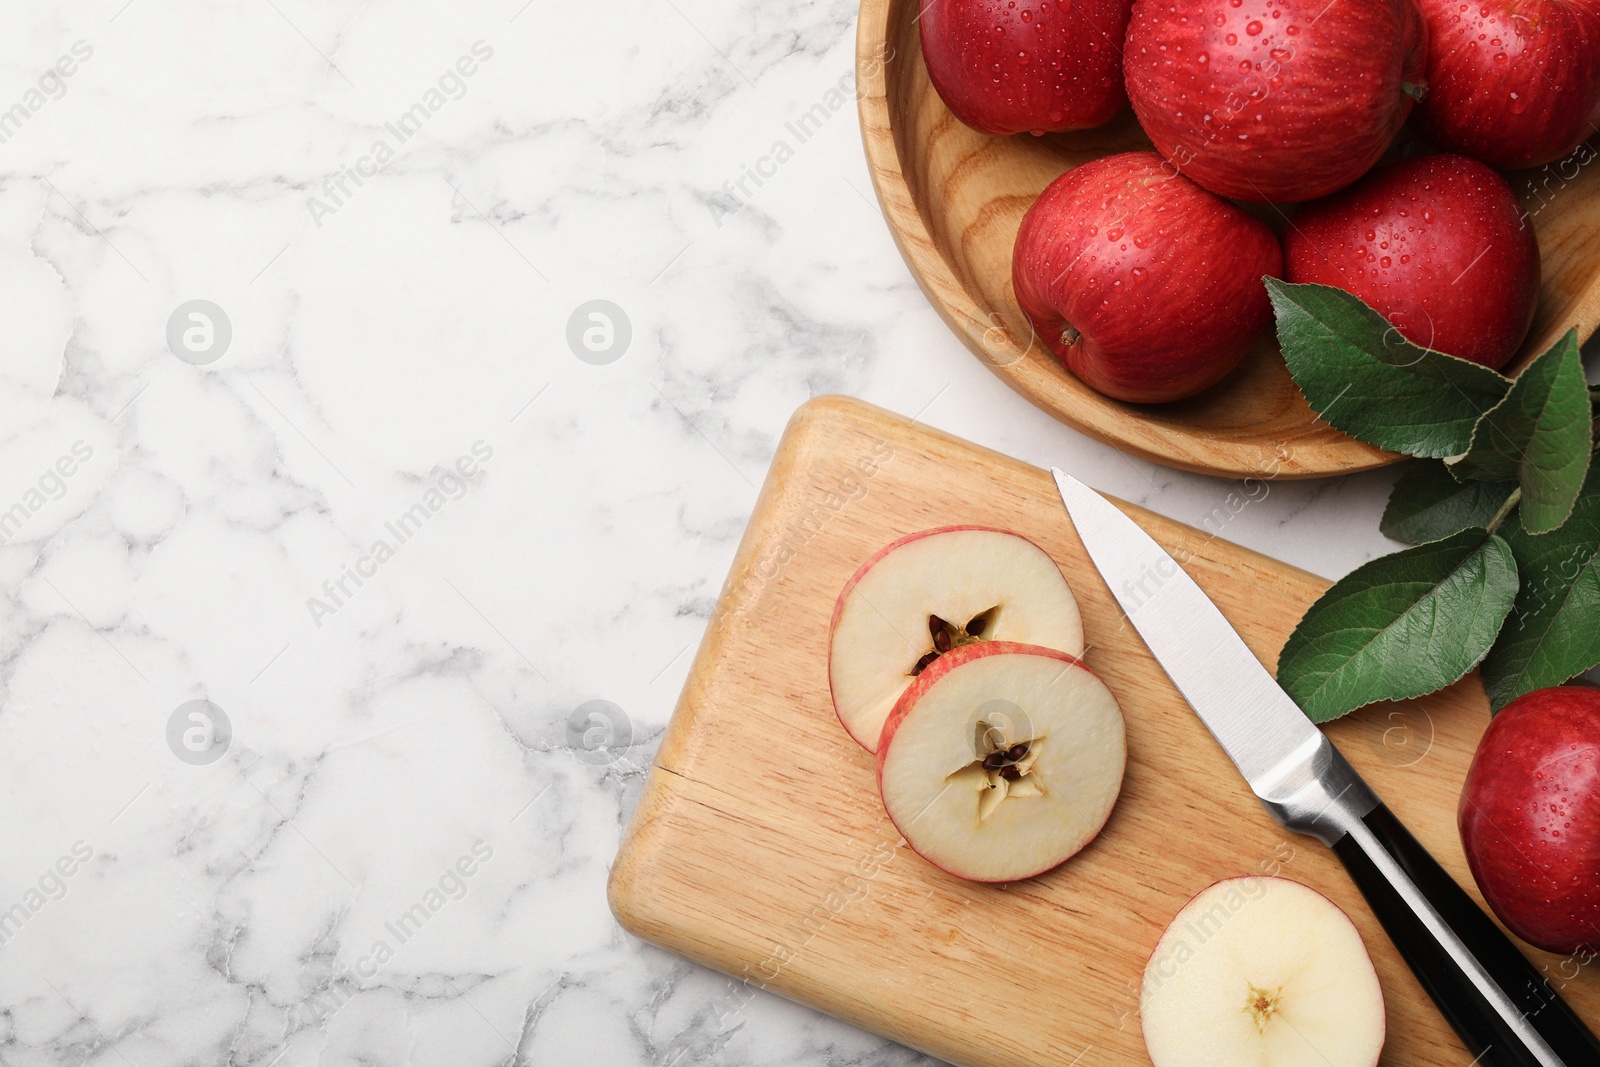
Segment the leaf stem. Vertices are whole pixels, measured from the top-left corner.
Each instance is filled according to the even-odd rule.
[[[1518,505],[1522,496],[1522,489],[1519,484],[1511,493],[1486,525],[1487,532],[1492,535]]]

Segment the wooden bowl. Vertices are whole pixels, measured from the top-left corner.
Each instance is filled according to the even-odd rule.
[[[857,46],[857,86],[866,155],[884,215],[911,271],[940,315],[976,355],[1020,393],[1057,418],[1122,450],[1176,468],[1231,477],[1314,477],[1371,469],[1402,458],[1348,437],[1316,418],[1290,377],[1270,330],[1234,374],[1196,398],[1165,405],[1131,405],[1102,396],[1078,380],[1039,344],[1015,300],[1011,282],[1011,250],[1021,217],[1047,184],[1066,170],[1102,155],[1152,147],[1129,111],[1100,129],[1069,134],[997,138],[972,130],[953,117],[933,89],[921,54],[915,0],[862,0]],[[1538,316],[1513,369],[1574,326],[1585,341],[1600,321],[1600,159],[1583,166],[1562,163],[1511,177],[1527,204],[1543,255],[1543,280]]]

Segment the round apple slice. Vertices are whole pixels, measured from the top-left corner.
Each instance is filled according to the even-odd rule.
[[[932,864],[957,877],[980,882],[1012,882],[1042,874],[1079,852],[1103,828],[1120,790],[1126,759],[1124,722],[1117,702],[1105,685],[1075,657],[1053,649],[1009,642],[989,641],[965,645],[939,657],[906,690],[884,725],[877,762],[879,786],[887,813],[909,845]]]
[[[1386,1032],[1385,1008],[1379,981],[1359,933],[1342,910],[1319,893],[1293,880],[1271,877],[1241,877],[1218,882],[1194,897],[1176,916],[1153,952],[1142,980],[1141,1015],[1144,1038],[1153,1067],[1233,1067],[1240,1064],[1372,1067],[1378,1062]]]
[[[885,720],[912,680],[948,650],[983,641],[1000,640],[1029,643],[1080,656],[1084,648],[1081,616],[1073,593],[1049,554],[1015,533],[976,526],[951,526],[908,535],[882,549],[858,569],[837,600],[830,629],[829,676],[834,708],[847,731],[867,750],[875,753]]]

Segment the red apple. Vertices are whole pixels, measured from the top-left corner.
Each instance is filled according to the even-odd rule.
[[[1282,274],[1282,254],[1276,237],[1263,222],[1184,178],[1154,153],[1138,152],[1104,157],[1074,169],[1052,183],[1024,216],[1013,251],[1013,280],[1018,301],[1040,339],[1072,373],[1099,392],[1129,402],[1161,402],[1191,396],[1231,372],[1272,318],[1262,276]]]
[[[958,646],[932,662],[908,687],[885,722],[877,748],[877,778],[886,812],[908,844],[923,858],[952,875],[978,882],[1011,882],[1031,878],[1062,863],[1085,847],[1103,828],[1118,797],[1126,763],[1125,725],[1115,697],[1078,658],[1050,649],[1002,640]]]
[[[837,600],[830,625],[828,664],[830,693],[838,718],[853,738],[870,752],[876,752],[885,720],[906,689],[932,663],[958,647],[982,641],[1017,642],[1050,647],[1077,656],[1084,652],[1083,622],[1075,597],[1053,559],[1032,541],[1010,531],[968,525],[941,527],[904,536],[872,555],[850,578]]]
[[[922,50],[934,88],[957,118],[977,130],[998,135],[1084,129],[1104,124],[1126,103],[1122,69],[1122,46],[1131,0],[946,0],[923,5],[919,21]]]
[[[1418,109],[1419,126],[1440,145],[1502,168],[1532,167],[1560,159],[1600,128],[1600,0],[1418,0],[1429,30],[1427,75],[1428,93]]]
[[[1220,195],[1251,201],[1304,201],[1331,193],[1355,181],[1380,159],[1423,89],[1426,29],[1412,0],[1208,0],[1203,4],[1178,4],[1170,0],[1136,0],[1126,41],[1125,58],[1127,90],[1137,116],[1158,150],[1187,176]]]
[[[1520,347],[1535,314],[1541,274],[1539,246],[1518,198],[1505,179],[1485,165],[1459,155],[1435,155],[1386,165],[1345,191],[1302,208],[1283,238],[1288,281],[1321,283],[1350,291],[1384,315],[1404,337],[1417,344],[1495,368],[1503,367]]]
[[[1458,823],[1468,864],[1488,904],[1505,925],[1525,941],[1554,953],[1600,952],[1600,691],[1576,685],[1537,690],[1513,701],[1496,716],[1481,741],[1469,770],[1458,809]]]

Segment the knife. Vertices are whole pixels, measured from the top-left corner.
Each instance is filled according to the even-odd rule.
[[[1272,678],[1217,608],[1179,564],[1134,522],[1098,493],[1057,469],[1054,474],[1060,496],[1090,558],[1148,648],[1246,780],[1267,811],[1286,829],[1318,838],[1338,856],[1423,987],[1481,1067],[1593,1067],[1600,1064],[1600,1042],[1503,933],[1395,817],[1331,743]]]

